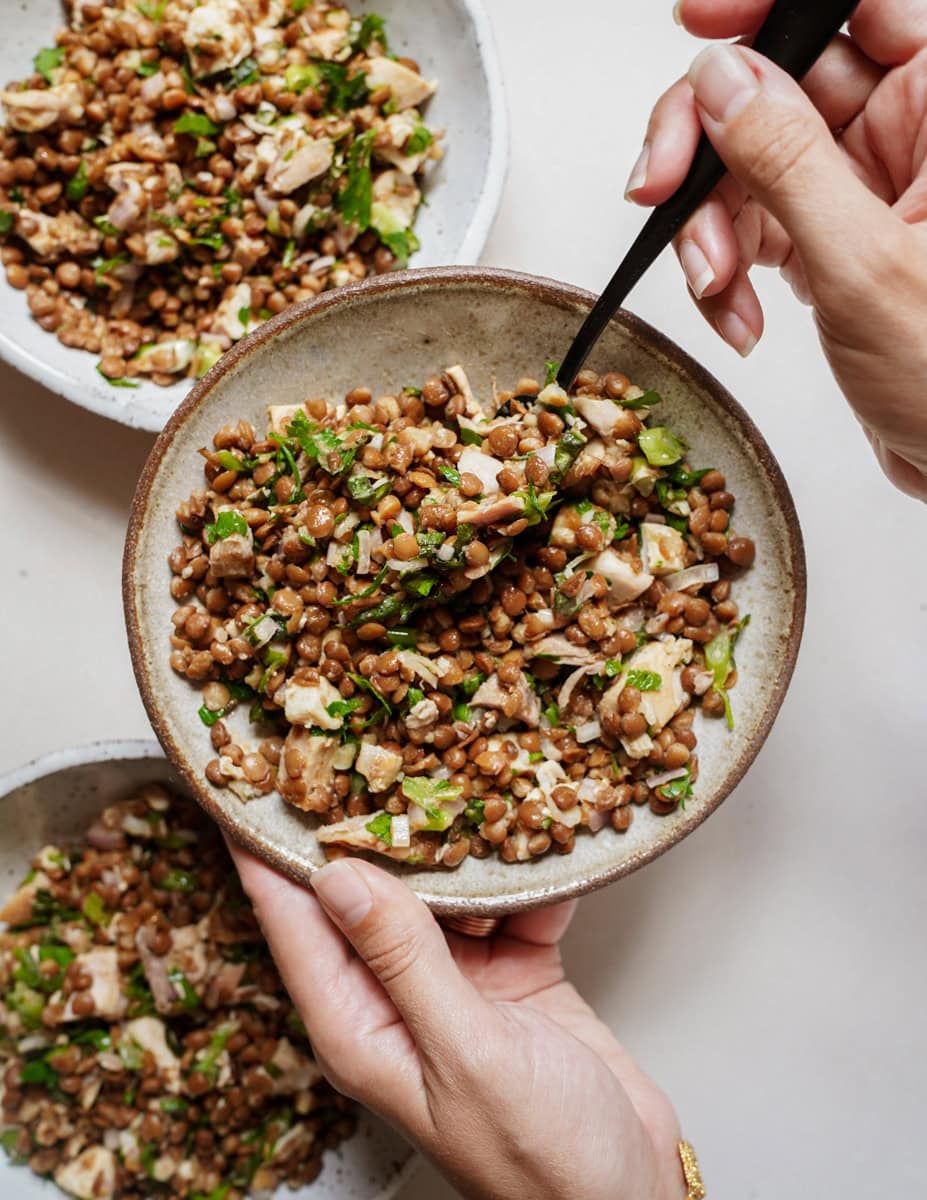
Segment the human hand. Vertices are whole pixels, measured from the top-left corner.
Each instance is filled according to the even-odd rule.
[[[508,918],[497,937],[483,942],[443,932],[427,908],[401,881],[361,860],[342,858],[314,875],[314,894],[281,877],[240,848],[229,847],[290,994],[305,1023],[321,1069],[337,1089],[363,1103],[401,1130],[465,1196],[485,1200],[575,1200],[682,1200],[686,1192],[677,1151],[679,1131],[672,1107],[565,979],[557,944],[572,917],[572,904]]]
[[[903,491],[927,500],[927,213],[927,0],[862,0],[846,35],[838,38],[804,81],[804,91],[779,69],[744,46],[715,45],[698,56],[688,74],[661,98],[652,114],[642,157],[632,173],[627,195],[640,205],[657,205],[673,194],[686,176],[703,126],[731,172],[676,239],[676,249],[699,308],[724,339],[745,356],[763,333],[763,312],[748,273],[754,265],[779,267],[800,300],[812,306],[826,355],[886,474]],[[767,15],[772,0],[680,0],[676,16],[690,32],[706,38],[751,37]]]

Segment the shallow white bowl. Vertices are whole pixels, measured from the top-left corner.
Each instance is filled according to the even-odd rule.
[[[501,77],[490,24],[481,0],[346,0],[353,13],[373,10],[385,16],[392,47],[417,59],[426,77],[439,79],[439,91],[426,109],[429,124],[447,130],[447,155],[431,174],[425,190],[426,200],[414,226],[423,248],[411,259],[414,267],[476,263],[488,236],[501,196],[507,165],[507,119]],[[23,293],[10,287],[0,270],[0,356],[60,395],[87,409],[135,428],[159,431],[193,383],[186,379],[166,389],[146,381],[136,389],[111,387],[96,371],[98,356],[65,347],[32,319]],[[1,7],[6,20],[0,46],[0,83],[28,76],[35,51],[53,43],[55,33],[65,22],[61,0],[30,0],[14,6],[10,0]]]
[[[185,793],[186,789],[154,741],[99,742],[73,749],[58,751],[0,777],[0,899],[10,895],[25,874],[34,855],[43,845],[81,836],[96,812],[144,783],[157,780]],[[358,1110],[358,1132],[336,1150],[324,1152],[324,1169],[316,1181],[296,1192],[282,1191],[277,1194],[299,1200],[390,1200],[415,1169],[416,1155],[400,1136],[366,1110]],[[22,1166],[16,1168],[0,1153],[0,1196],[5,1200],[48,1200],[63,1193]]]

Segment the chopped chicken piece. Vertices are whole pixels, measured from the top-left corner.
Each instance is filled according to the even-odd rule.
[[[58,259],[64,255],[84,256],[95,253],[99,248],[102,238],[101,234],[75,213],[63,212],[55,216],[22,208],[17,214],[15,228],[17,235],[27,242],[39,257],[50,260]]]
[[[572,402],[583,419],[599,434],[604,437],[610,437],[614,432],[617,423],[624,414],[625,410],[611,400],[590,396],[581,395],[574,398]]]
[[[419,115],[413,109],[392,114],[386,118],[382,132],[388,136],[389,144],[380,144],[386,140],[378,137],[373,153],[377,159],[390,163],[408,175],[414,175],[429,156],[430,144],[420,151],[410,154],[404,150],[410,137],[419,129],[421,122]]]
[[[395,60],[385,57],[375,57],[366,64],[367,83],[372,92],[383,87],[389,87],[392,101],[398,111],[419,106],[436,91],[436,83],[425,80],[422,76]]]
[[[355,817],[350,817],[334,824],[320,827],[317,831],[317,839],[322,845],[331,844],[343,845],[355,849],[372,851],[393,859],[401,861],[410,857],[414,852],[412,847],[401,847],[388,845],[367,828],[375,816],[368,814],[363,814]]]
[[[687,545],[681,533],[671,526],[646,521],[640,526],[641,540],[641,555],[645,570],[658,577],[684,569],[686,565],[686,555]]]
[[[135,357],[134,361],[139,371],[170,374],[184,371],[191,364],[196,348],[196,343],[189,339],[173,339],[166,341],[158,342],[142,348]]]
[[[235,0],[213,0],[192,9],[187,17],[183,40],[189,54],[193,74],[198,77],[216,74],[236,66],[252,52],[252,41],[247,14]]]
[[[406,727],[411,730],[417,730],[426,729],[437,722],[439,715],[439,711],[435,701],[428,699],[424,699],[412,707],[405,718]]]
[[[500,460],[472,446],[468,446],[463,450],[458,461],[457,468],[461,474],[468,473],[473,475],[481,481],[484,498],[498,495],[501,490],[497,480],[497,476],[502,468],[503,464]]]
[[[489,500],[479,504],[463,504],[457,511],[458,524],[467,524],[483,527],[495,525],[505,525],[524,515],[526,504],[524,497],[514,493],[498,498]]]
[[[115,946],[94,947],[73,960],[78,968],[92,980],[88,991],[94,1003],[94,1017],[105,1020],[117,1020],[126,1012],[127,1001],[122,992],[117,952]],[[61,1020],[65,1022],[82,1019],[82,1014],[75,1013],[73,1004],[76,993],[70,993]]]
[[[609,589],[606,599],[610,606],[615,607],[633,602],[653,584],[654,576],[640,570],[635,570],[633,563],[612,549],[607,549],[583,565],[601,576],[605,579]]]
[[[342,700],[341,694],[326,677],[319,676],[318,682],[310,684],[301,684],[292,679],[287,683],[285,693],[285,717],[293,725],[310,726],[327,730],[341,729],[344,717],[330,715],[327,707]]]
[[[328,27],[309,33],[305,42],[307,50],[312,57],[332,61],[339,57],[345,49],[349,48],[350,44],[349,34],[346,30],[335,27]]]
[[[322,1077],[321,1072],[311,1058],[299,1052],[287,1038],[280,1038],[270,1060],[270,1066],[274,1068],[270,1073],[274,1081],[273,1093],[279,1095],[310,1090]]]
[[[480,685],[473,697],[471,702],[474,707],[487,707],[500,709],[508,716],[516,719],[531,727],[536,727],[540,724],[541,709],[539,700],[522,671],[515,686],[507,689],[501,684],[498,674],[494,673]],[[512,697],[517,696],[518,703],[513,712],[508,710],[513,707]]]
[[[164,230],[151,230],[144,233],[136,233],[126,239],[126,245],[136,259],[148,265],[158,265],[173,261],[180,255],[180,248],[178,242]]]
[[[354,767],[368,782],[371,793],[380,793],[389,789],[396,782],[403,765],[402,755],[396,752],[387,750],[368,742],[363,742]]]
[[[181,1079],[180,1068],[180,1061],[167,1044],[166,1035],[166,1027],[162,1021],[152,1016],[143,1016],[128,1022],[122,1030],[121,1037],[132,1040],[143,1050],[152,1054],[164,1085],[171,1092],[179,1092]]]
[[[0,921],[12,925],[24,924],[32,918],[33,904],[38,891],[47,889],[50,881],[47,875],[39,871],[27,882],[23,883],[0,910]]]
[[[417,210],[421,202],[421,193],[413,177],[398,170],[389,170],[383,172],[374,178],[372,191],[373,201],[371,222],[380,232],[386,234],[409,228],[413,221]]]
[[[65,1161],[54,1171],[54,1180],[62,1190],[82,1200],[111,1200],[115,1193],[116,1179],[116,1160],[113,1152],[101,1145],[91,1145],[82,1150],[75,1158]]]
[[[84,114],[82,90],[80,84],[70,82],[44,89],[0,92],[0,96],[10,128],[25,133],[34,133],[47,129],[61,121],[73,124],[79,122]]]
[[[237,578],[250,576],[254,567],[254,549],[250,531],[248,535],[236,533],[216,540],[210,550],[209,560],[211,572],[222,578]]]
[[[681,665],[691,659],[692,643],[688,639],[668,637],[665,641],[648,642],[633,653],[618,679],[604,694],[598,706],[599,716],[614,715],[618,710],[618,697],[626,685],[630,671],[650,672],[659,677],[660,687],[652,691],[641,690],[640,710],[652,731],[657,734],[668,724],[685,703],[686,695],[681,683]]]
[[[251,285],[243,281],[229,290],[215,310],[211,324],[212,331],[225,333],[235,342],[247,334],[249,328],[252,302]],[[242,322],[242,314],[246,310],[249,319],[248,323]]]
[[[586,646],[577,645],[562,634],[546,636],[526,647],[526,657],[546,657],[563,665],[578,667],[591,665],[601,659]]]
[[[339,739],[330,737],[315,736],[303,727],[294,725],[290,730],[285,741],[277,778],[277,787],[282,797],[291,804],[306,811],[323,811],[328,808],[331,798],[331,787],[334,777],[334,760],[340,748]]]
[[[326,172],[331,167],[334,156],[334,145],[329,137],[314,138],[300,128],[284,127],[272,136],[278,154],[266,173],[267,186],[276,192],[285,194],[293,191]]]

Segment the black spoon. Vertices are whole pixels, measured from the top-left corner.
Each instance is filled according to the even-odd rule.
[[[677,192],[667,201],[655,209],[610,282],[582,325],[558,371],[557,382],[567,391],[607,325],[633,288],[724,176],[726,168],[707,137],[703,134],[689,173]],[[752,43],[752,48],[799,80],[809,71],[857,7],[859,0],[777,0]]]

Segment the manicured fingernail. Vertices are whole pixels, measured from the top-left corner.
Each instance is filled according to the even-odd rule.
[[[732,311],[728,310],[719,315],[716,322],[719,333],[729,345],[745,358],[749,356],[757,344],[757,338],[738,314]]]
[[[311,886],[322,904],[338,921],[344,928],[349,929],[360,923],[368,915],[373,903],[373,896],[366,882],[347,860],[338,860],[313,873],[310,879]]]
[[[701,299],[708,288],[715,280],[715,274],[706,256],[698,245],[692,239],[685,239],[680,243],[678,252],[680,261],[690,287],[696,298]]]
[[[760,90],[759,82],[740,51],[732,45],[720,44],[709,47],[697,57],[689,71],[689,78],[698,102],[714,120],[722,123],[732,121]]]
[[[683,25],[682,14],[682,8],[683,0],[676,0],[673,9],[673,18],[676,23],[681,26]]]
[[[650,155],[650,149],[649,144],[645,143],[639,157],[632,170],[625,192],[625,199],[631,198],[632,194],[644,186],[646,182]]]

